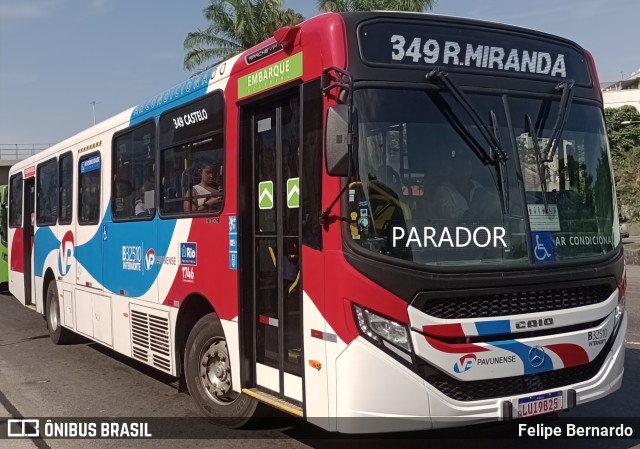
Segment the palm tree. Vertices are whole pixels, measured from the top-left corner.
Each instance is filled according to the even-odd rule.
[[[397,11],[411,11],[420,12],[432,9],[435,4],[435,0],[317,0],[318,6],[321,11],[333,11],[337,12],[358,11],[384,10]]]
[[[206,18],[210,23],[207,29],[189,33],[184,42],[184,48],[186,52],[184,63],[185,70],[194,71],[194,75],[207,70],[221,61],[229,58],[271,37],[274,31],[283,26],[297,24],[305,19],[302,15],[290,8],[284,9],[282,0],[211,0],[211,2],[203,11]]]

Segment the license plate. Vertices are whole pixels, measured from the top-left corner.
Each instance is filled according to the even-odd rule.
[[[563,399],[562,392],[555,392],[551,393],[518,399],[518,415],[520,418],[539,415],[548,413],[563,409]]]

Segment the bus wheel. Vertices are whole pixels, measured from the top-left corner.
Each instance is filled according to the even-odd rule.
[[[226,427],[235,428],[240,427],[247,423],[254,414],[257,406],[256,400],[242,393],[234,392],[231,387],[231,368],[227,346],[222,327],[215,313],[211,313],[200,319],[191,331],[186,344],[184,365],[185,369],[185,378],[189,392],[194,399],[199,409],[205,416],[214,418],[217,423]]]
[[[71,341],[73,336],[72,332],[62,327],[60,317],[60,311],[59,298],[57,288],[55,281],[51,281],[48,286],[46,299],[47,309],[47,326],[49,331],[50,337],[54,344],[59,345],[67,343]]]

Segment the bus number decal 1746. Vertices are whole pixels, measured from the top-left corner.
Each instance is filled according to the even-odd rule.
[[[195,277],[194,272],[194,268],[189,266],[181,266],[182,278],[183,281],[188,282],[194,282]]]

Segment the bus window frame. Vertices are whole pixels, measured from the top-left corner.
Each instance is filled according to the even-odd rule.
[[[58,225],[71,225],[73,221],[73,178],[74,172],[73,155],[73,151],[68,151],[58,156]],[[63,159],[67,159],[65,158],[69,157],[71,161],[71,181],[70,194],[67,201],[70,202],[71,208],[68,220],[63,220],[59,217],[61,216],[60,211],[62,207],[62,173],[61,166]]]
[[[111,220],[115,223],[126,222],[149,221],[153,220],[159,213],[159,135],[158,126],[159,122],[152,118],[143,121],[115,133],[112,138],[111,147],[111,157],[112,161],[111,165],[110,190]],[[153,123],[153,135],[154,143],[152,147],[153,154],[154,176],[154,202],[155,206],[153,214],[147,215],[124,217],[115,217],[113,203],[116,198],[115,192],[116,186],[117,160],[118,162],[116,140],[124,135],[132,133],[139,129]],[[131,194],[135,193],[131,185]]]
[[[227,121],[226,98],[222,89],[217,89],[203,96],[165,111],[158,117],[157,124],[157,161],[158,173],[157,177],[158,187],[157,195],[158,199],[156,211],[159,217],[164,220],[168,220],[185,218],[218,217],[222,215],[226,204],[226,169],[225,164],[227,160],[226,129]],[[208,139],[212,139],[218,135],[222,135],[222,159],[221,166],[223,167],[222,186],[222,201],[219,209],[209,211],[173,212],[164,212],[160,200],[164,194],[164,187],[162,180],[164,171],[163,160],[163,152],[176,148],[185,146],[189,146],[194,143]],[[219,96],[222,106],[221,110],[223,115],[222,120],[222,125],[220,129],[212,129],[205,133],[197,135],[193,135],[165,146],[161,146],[161,124],[164,117],[181,109],[190,107],[193,104],[215,96]],[[182,192],[182,198],[184,203],[184,192]],[[162,193],[159,189],[163,189]]]
[[[22,172],[18,172],[11,176],[9,180],[9,192],[10,196],[8,208],[9,214],[8,220],[9,228],[17,229],[23,227],[23,223],[24,217],[23,218],[24,207],[22,198],[24,190],[24,180]],[[18,224],[12,224],[12,211],[13,209],[11,200],[15,194],[15,192],[11,194],[13,182],[16,178],[20,178],[20,184],[21,188],[20,209],[19,211],[20,215],[20,219]]]
[[[103,159],[100,151],[94,151],[94,152],[78,157],[78,176],[77,205],[78,203],[77,212],[77,224],[80,226],[90,226],[100,224],[101,201],[102,191],[102,169]],[[83,221],[81,218],[81,194],[82,196],[81,187],[81,180],[80,176],[84,173],[81,173],[80,167],[83,161],[96,156],[97,155],[100,159],[99,175],[98,196],[98,214],[96,220],[88,221]]]
[[[54,157],[40,163],[36,167],[35,199],[35,224],[39,227],[45,227],[56,226],[58,220],[59,194],[53,195],[56,202],[56,214],[52,221],[43,221],[39,215],[39,211],[41,203],[40,199],[43,191],[40,187],[39,181],[41,169],[48,165],[55,165],[55,172],[54,177],[57,182],[56,183],[57,190],[59,191],[59,173],[58,158],[54,156]]]

